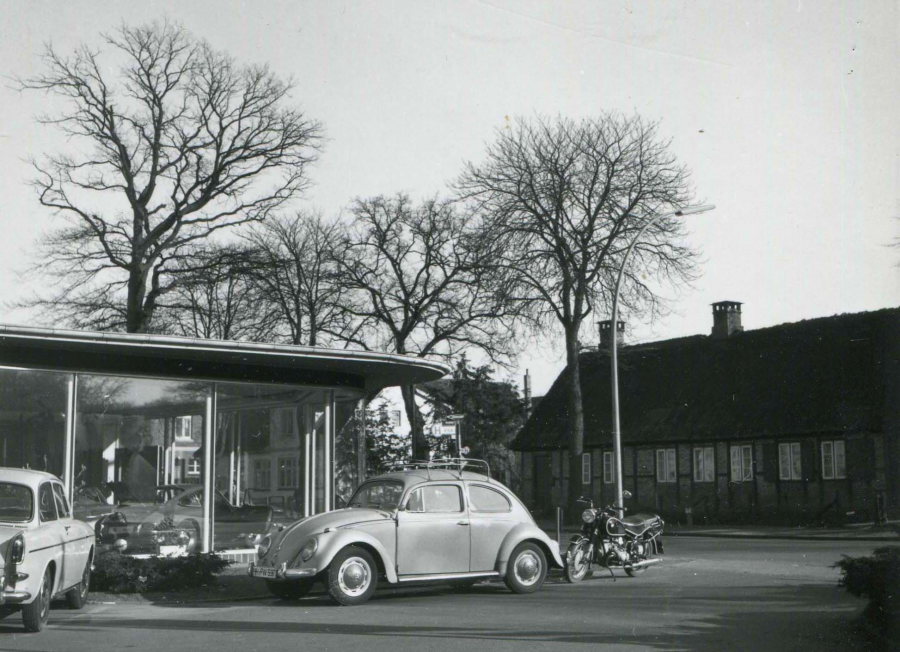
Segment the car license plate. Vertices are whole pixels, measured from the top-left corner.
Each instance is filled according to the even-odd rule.
[[[253,568],[252,575],[255,577],[260,577],[272,579],[276,578],[276,569],[269,567],[262,567],[256,566]]]

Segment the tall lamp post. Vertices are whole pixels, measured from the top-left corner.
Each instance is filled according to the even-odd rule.
[[[611,372],[613,427],[613,435],[615,466],[616,498],[615,505],[619,519],[624,517],[621,436],[618,377],[618,358],[617,354],[618,342],[618,303],[621,285],[628,259],[635,245],[649,226],[666,217],[691,215],[708,211],[715,209],[715,205],[699,205],[684,208],[666,213],[657,214],[647,221],[632,240],[627,249],[622,261],[618,274],[612,304],[612,320],[610,330],[612,334],[611,353]]]

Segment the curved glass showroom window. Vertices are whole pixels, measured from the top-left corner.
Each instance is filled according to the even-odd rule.
[[[46,470],[62,478],[72,493],[76,517],[94,524],[100,538],[132,554],[172,554],[194,550],[251,550],[269,532],[302,517],[335,508],[356,485],[356,399],[329,389],[271,384],[211,383],[0,368],[0,466]],[[73,480],[66,479],[67,463]]]

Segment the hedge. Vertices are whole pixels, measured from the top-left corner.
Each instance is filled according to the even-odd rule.
[[[216,581],[215,577],[233,563],[214,554],[195,553],[178,557],[153,557],[142,559],[131,557],[113,550],[99,552],[95,558],[91,584],[91,590],[112,593],[139,593],[155,591],[175,591],[212,584]]]
[[[868,598],[869,602],[862,615],[871,630],[889,649],[900,649],[900,546],[887,546],[876,549],[872,556],[851,558],[846,556],[835,565],[843,572],[838,584],[855,596]]]

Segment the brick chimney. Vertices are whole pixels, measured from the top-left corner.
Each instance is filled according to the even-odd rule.
[[[612,320],[605,320],[598,323],[600,339],[599,349],[607,349],[611,347],[613,337],[611,325],[612,325]],[[617,345],[620,346],[624,343],[625,321],[618,321],[617,336]]]
[[[712,304],[713,312],[713,326],[711,334],[713,339],[726,339],[737,332],[742,332],[743,328],[741,322],[741,309],[742,303],[733,301],[721,301]]]

